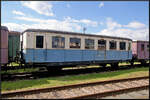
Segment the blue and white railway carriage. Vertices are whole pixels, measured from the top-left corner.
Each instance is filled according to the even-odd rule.
[[[43,66],[45,65],[48,67],[52,67],[63,66],[61,67],[69,66],[84,65],[95,64],[104,65],[107,63],[112,64],[117,63],[121,61],[130,61],[132,58],[132,53],[131,48],[132,40],[127,38],[115,37],[103,36],[99,35],[95,35],[79,33],[70,32],[58,31],[50,30],[32,29],[28,29],[23,32],[23,36],[21,40],[21,42],[23,38],[23,58],[27,64],[38,64]]]

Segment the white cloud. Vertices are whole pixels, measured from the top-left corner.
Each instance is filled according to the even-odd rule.
[[[104,6],[104,3],[102,1],[99,5],[99,9],[100,8]]]
[[[15,19],[26,21],[32,22],[32,24],[24,24],[8,23],[4,23],[1,25],[7,26],[9,29],[10,30],[20,31],[21,32],[25,30],[26,29],[30,28],[39,29],[37,28],[42,29],[51,29],[56,30],[69,31],[73,31],[80,32],[81,28],[81,27],[78,23],[74,23],[64,20],[48,19],[41,19],[30,17],[15,17]]]
[[[122,37],[129,38],[133,40],[147,40],[148,42],[149,38],[149,30],[148,29],[136,30],[127,29],[119,28],[121,29],[108,30],[110,29],[105,29],[95,34],[102,35],[113,36]]]
[[[53,8],[52,4],[51,4],[47,1],[23,1],[21,2],[23,6],[27,7],[35,11],[40,14],[48,16],[54,16],[54,14],[52,10],[52,6]]]
[[[115,28],[119,28],[123,26],[122,25],[112,20],[112,18],[108,17],[106,21],[107,28],[111,30]]]
[[[147,28],[145,24],[141,23],[141,26],[145,26],[144,27],[140,27],[140,25],[137,27],[136,25],[136,28],[139,28],[137,29],[133,29],[133,27],[128,27],[127,29],[126,25],[122,25],[114,21],[112,21],[112,18],[107,18],[106,25],[107,27],[99,32],[98,32],[95,34],[102,35],[113,36],[122,37],[129,38],[133,40],[147,40],[148,42],[149,38],[149,30],[148,26]],[[132,25],[130,23],[132,23],[131,21],[128,25]]]
[[[23,24],[9,23],[2,23],[2,25],[7,26],[9,31],[17,31],[21,32],[25,30],[27,28],[29,28],[29,25]]]
[[[142,28],[146,27],[145,24],[135,21],[131,22],[127,25],[124,25],[125,27],[139,29],[137,28]]]
[[[14,10],[12,12],[13,14],[25,16],[25,14],[23,12]]]
[[[2,25],[7,26],[9,30],[20,31],[20,32],[24,31],[24,30],[29,28],[40,29],[51,29],[64,31],[68,31],[81,32],[82,30],[81,24],[86,24],[90,27],[94,27],[92,26],[94,25],[100,24],[100,22],[93,21],[88,19],[79,19],[81,20],[74,19],[70,17],[66,17],[62,20],[50,19],[40,19],[31,17],[27,17],[21,16],[19,17],[15,17],[16,19],[26,21],[32,22],[32,24],[25,24],[7,23],[2,23]],[[141,28],[141,27],[137,29],[130,27],[126,27],[126,25],[122,25],[119,23],[113,20],[111,19],[113,18],[107,18],[106,22],[104,24],[104,22],[101,24],[106,25],[106,28],[102,30],[101,30],[98,32],[93,34],[104,35],[111,36],[124,37],[129,38],[133,40],[149,40],[149,29],[146,24],[141,23],[142,25],[146,27]],[[128,26],[129,24],[133,22],[129,22]],[[93,25],[92,24],[93,22]]]
[[[95,27],[98,26],[98,22],[87,19],[83,19],[79,20],[73,19],[70,17],[65,17],[64,20],[60,21],[62,20],[50,19],[48,19],[44,20],[46,19],[41,19],[29,17],[15,17],[15,19],[27,21],[38,23],[47,23],[58,24],[62,24],[60,22],[70,23],[71,24],[79,28],[76,28],[79,30],[80,29],[79,26],[82,27],[78,24],[85,24],[91,27]]]
[[[67,17],[63,19],[67,20],[66,21],[74,23],[78,23],[85,24],[89,26],[96,27],[98,26],[98,22],[97,21],[93,21],[88,19],[79,19],[81,20],[74,19],[70,17]]]
[[[27,21],[38,23],[56,23],[58,21],[54,19],[47,20],[41,19],[30,17],[15,17],[15,19]]]
[[[68,7],[66,8],[70,8],[70,4],[65,5]]]
[[[99,24],[95,21],[92,21],[87,19],[83,19],[79,21],[82,23],[84,23],[88,25],[93,25],[91,26],[95,27]]]
[[[1,25],[7,26],[10,31],[17,31],[22,32],[27,29],[31,28],[36,29],[48,29],[59,30],[68,31],[72,31],[73,29],[74,28],[70,27],[68,23],[54,24],[43,23],[29,24],[23,24],[9,23],[5,23]]]
[[[97,24],[104,25],[104,23],[102,22],[100,22]]]
[[[57,30],[68,31],[81,32],[82,30],[81,24],[85,24],[89,26],[90,27],[94,27],[98,25],[98,22],[87,19],[83,19],[77,20],[70,17],[66,17],[62,20],[50,19],[42,19],[24,16],[16,16],[18,17],[13,18],[18,20],[32,22],[32,24],[24,24],[8,23],[3,23],[3,25],[7,26],[10,30],[23,31],[26,29],[31,28],[38,29],[36,28],[43,29],[52,29]]]

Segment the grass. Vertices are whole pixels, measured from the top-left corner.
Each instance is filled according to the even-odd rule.
[[[30,72],[34,72],[39,70],[39,68],[27,68],[23,69],[19,69],[15,70],[1,71],[0,73],[3,74],[8,74],[21,73]]]
[[[92,68],[99,68],[101,66],[97,65],[92,65],[88,66],[84,66],[72,67],[62,68],[66,70],[67,69],[79,69]],[[118,64],[120,65],[118,66],[123,65],[129,65],[131,64],[127,62],[123,62]],[[140,64],[140,62],[134,62],[134,64]],[[107,67],[111,67],[111,65],[109,64],[106,65]]]
[[[19,63],[14,62],[10,62],[12,63],[8,64],[8,66],[19,66]]]
[[[147,67],[142,67],[140,68],[136,68],[127,70],[123,70],[114,72],[95,73],[79,75],[66,76],[56,77],[43,78],[39,79],[27,80],[9,81],[3,81],[1,84],[1,88],[3,93],[4,92],[14,90],[24,90],[29,89],[42,88],[46,87],[59,86],[72,84],[88,82],[100,81],[107,80],[123,78],[132,77],[149,76],[149,68]]]

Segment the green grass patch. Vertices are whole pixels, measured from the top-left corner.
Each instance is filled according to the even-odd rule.
[[[103,66],[97,65],[91,65],[89,66],[84,66],[72,67],[63,68],[64,70],[73,69],[79,69],[92,68],[98,68]],[[120,65],[118,66],[123,65],[130,65],[130,63],[128,62],[122,62],[118,64]],[[111,67],[111,65],[109,64],[107,64],[106,67]],[[140,62],[134,62],[134,64],[140,64]]]
[[[24,69],[20,69],[14,70],[2,71],[0,73],[3,74],[10,74],[19,73],[32,72],[39,71],[39,68],[26,68]]]
[[[126,70],[117,71],[113,72],[96,73],[87,74],[77,75],[71,75],[70,77],[70,75],[58,77],[51,77],[38,79],[28,80],[9,81],[3,81],[1,85],[2,92],[13,90],[21,90],[40,88],[56,86],[60,86],[65,85],[74,84],[88,82],[100,81],[107,80],[123,78],[127,78],[127,77],[131,78],[132,77],[149,76],[149,68],[147,67],[143,67],[141,68],[137,68]]]
[[[14,62],[10,62],[12,63],[8,64],[8,66],[19,66],[19,63]]]

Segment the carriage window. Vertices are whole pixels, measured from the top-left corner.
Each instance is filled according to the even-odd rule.
[[[129,43],[128,50],[131,50],[131,43]]]
[[[98,50],[105,50],[106,48],[106,40],[98,40]]]
[[[116,48],[116,41],[110,41],[109,44],[109,48],[113,50],[117,49]]]
[[[43,48],[43,36],[36,36],[36,48]]]
[[[124,42],[120,42],[120,50],[126,50],[126,43]]]
[[[144,51],[144,44],[141,44],[141,51]]]
[[[65,46],[65,38],[63,37],[53,36],[52,39],[52,48],[64,48]]]
[[[149,52],[149,45],[147,45],[147,49]]]
[[[80,48],[81,44],[81,39],[79,38],[70,38],[70,48]]]
[[[85,39],[85,49],[94,49],[94,40],[92,39]]]

